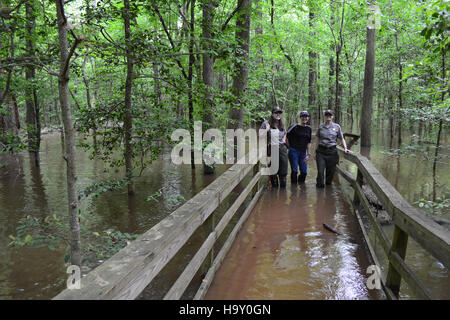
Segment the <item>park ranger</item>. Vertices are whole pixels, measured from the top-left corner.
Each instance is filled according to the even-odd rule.
[[[346,153],[348,152],[347,146],[340,125],[333,122],[333,118],[334,114],[332,110],[326,110],[324,113],[325,123],[321,124],[318,129],[316,135],[318,139],[318,146],[316,150],[317,175],[316,184],[318,188],[324,188],[324,172],[326,175],[325,183],[329,186],[332,182],[336,166],[340,160],[337,152],[337,139],[341,139]]]

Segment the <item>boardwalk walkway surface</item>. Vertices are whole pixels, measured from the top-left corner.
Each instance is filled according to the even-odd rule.
[[[376,299],[376,293],[366,287],[368,263],[355,219],[342,196],[342,191],[338,185],[334,184],[323,189],[315,189],[315,168],[311,168],[306,183],[302,185],[288,185],[285,190],[266,190],[243,226],[215,277],[204,299]],[[323,222],[342,233],[350,235],[353,239],[343,236],[339,236],[324,229]]]

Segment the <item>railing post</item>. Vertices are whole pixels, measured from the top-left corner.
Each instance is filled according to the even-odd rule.
[[[253,176],[255,176],[260,170],[260,162],[258,159],[257,162],[254,166],[253,169]],[[255,193],[256,195],[256,191],[257,193],[260,187],[260,179],[256,184],[256,188]]]
[[[401,229],[397,226],[395,226],[391,248],[391,252],[396,252],[403,260],[405,259],[408,240],[408,234]],[[399,296],[400,287],[401,281],[401,275],[394,267],[391,261],[389,261],[389,265],[386,281],[386,285],[398,299]],[[389,260],[392,258],[389,256]]]
[[[363,182],[363,175],[359,168],[358,169],[357,174],[356,181],[361,188],[362,188]],[[357,191],[355,189],[354,194],[353,203],[356,209],[358,207],[360,203],[360,199],[359,199]]]

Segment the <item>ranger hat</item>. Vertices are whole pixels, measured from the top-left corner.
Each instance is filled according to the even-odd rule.
[[[309,117],[310,116],[308,112],[306,111],[301,111],[300,113],[300,117],[304,117],[305,116]]]
[[[272,113],[282,113],[283,111],[277,106],[272,109]]]
[[[325,111],[324,114],[325,115],[332,115],[333,117],[334,113],[331,109],[329,109]]]

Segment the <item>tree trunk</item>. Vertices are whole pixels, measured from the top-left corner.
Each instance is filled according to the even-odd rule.
[[[195,10],[194,12],[195,6],[195,0],[191,0],[190,28],[189,39],[189,57],[188,76],[187,81],[188,79],[188,113],[190,129],[192,140],[194,137],[194,126],[193,111],[194,113],[193,106],[193,69],[195,61],[194,62],[195,58],[193,50],[194,48],[194,34]],[[191,148],[191,168],[195,170],[194,155],[194,148]]]
[[[335,84],[333,80],[335,69],[335,63],[334,59],[335,51],[335,46],[334,41],[331,45],[330,50],[334,53],[330,56],[329,61],[329,88],[328,105],[328,109],[334,110],[335,94]],[[330,24],[332,31],[333,33],[334,31],[333,30],[335,22],[335,0],[331,0],[330,2],[331,12]]]
[[[317,83],[316,81],[317,89],[317,111],[316,116],[317,128],[321,122],[322,116],[322,107],[320,91],[320,55],[318,52],[317,57]]]
[[[339,42],[336,48],[336,75],[335,84],[336,82],[335,88],[336,92],[335,99],[335,121],[340,124],[342,120],[341,113],[342,89],[342,85],[340,82],[340,78],[341,64],[340,57],[343,45],[343,37],[342,35],[344,18],[344,14],[345,6],[342,9],[342,17],[340,26],[339,31]]]
[[[315,105],[316,99],[316,91],[317,75],[316,66],[317,62],[316,58],[316,54],[314,51],[310,50],[308,54],[309,58],[309,67],[308,92],[309,90],[308,99],[308,108],[311,112],[316,109]],[[314,30],[314,23],[315,13],[310,0],[308,4],[309,6],[309,24],[310,30]],[[313,31],[311,39],[315,39],[315,32]]]
[[[438,154],[439,156],[440,141],[443,124],[443,118],[441,118],[439,122],[439,128],[436,142],[436,146],[434,159],[433,164],[433,202],[436,202],[437,196],[437,188],[436,173]],[[443,47],[441,50],[442,60],[442,75],[441,75],[444,82],[443,88],[447,88],[446,71],[446,51]],[[441,99],[442,102],[446,101],[445,100],[446,91],[442,90]]]
[[[40,119],[37,95],[35,85],[35,67],[31,64],[26,66],[26,70],[25,74],[26,78],[25,100],[26,104],[26,127],[28,142],[28,150],[34,159],[35,166],[39,166],[40,133]],[[35,8],[34,0],[30,0],[25,3],[26,15],[26,48],[28,59],[32,61],[35,55],[33,43],[33,40],[36,17],[34,12]]]
[[[238,44],[236,54],[236,62],[235,64],[236,72],[233,79],[232,91],[235,97],[235,100],[230,110],[230,123],[228,127],[234,129],[243,127],[243,122],[245,103],[245,93],[247,88],[248,72],[249,47],[250,39],[251,8],[252,0],[237,0],[237,6],[241,1],[242,3],[237,13],[236,24],[236,32],[235,37]]]
[[[214,84],[214,58],[211,53],[212,27],[213,26],[214,12],[215,7],[214,0],[203,0],[202,34],[203,38],[202,40],[203,48],[203,69],[202,76],[205,87],[203,114],[203,120],[205,128],[212,127],[214,119],[213,114],[213,97],[212,93]]]
[[[123,12],[124,26],[125,44],[127,49],[126,54],[127,71],[125,87],[125,110],[124,133],[124,142],[125,148],[124,155],[126,171],[126,178],[128,182],[128,195],[134,195],[134,184],[132,180],[132,176],[133,166],[132,162],[133,158],[133,151],[131,142],[132,138],[132,88],[133,70],[134,64],[132,54],[131,42],[130,11],[130,5],[129,0],[124,0],[124,10]]]
[[[348,72],[349,80],[349,117],[350,127],[350,131],[353,132],[354,117],[353,112],[353,89],[352,72],[352,68],[349,63],[349,74]],[[349,62],[348,56],[347,59]]]
[[[153,71],[154,83],[155,103],[159,110],[162,100],[160,84],[159,75],[159,63],[155,62],[154,62],[152,66]]]
[[[78,200],[76,184],[77,177],[76,172],[75,145],[75,135],[72,117],[72,111],[69,96],[69,89],[68,85],[69,81],[69,70],[70,56],[68,51],[67,26],[67,22],[64,11],[64,0],[56,0],[60,56],[60,73],[58,79],[59,98],[61,107],[63,124],[64,125],[65,147],[64,158],[67,165],[67,188],[69,207],[68,205],[71,234],[71,264],[81,266],[81,249],[80,232],[78,210]],[[75,49],[76,44],[71,48]]]
[[[83,81],[85,85],[87,105],[91,113],[94,107],[93,100],[91,97],[90,87],[89,82],[86,75],[85,69],[88,56],[88,54],[86,53],[83,61],[81,69],[82,73]],[[91,119],[92,121],[93,138],[93,142],[94,150],[97,150],[97,144],[96,123],[95,119]]]
[[[374,78],[375,56],[376,30],[372,28],[367,27],[366,42],[366,51],[365,70],[364,77],[363,100],[360,120],[361,140],[361,147],[371,147],[371,128],[372,110],[374,87]]]

